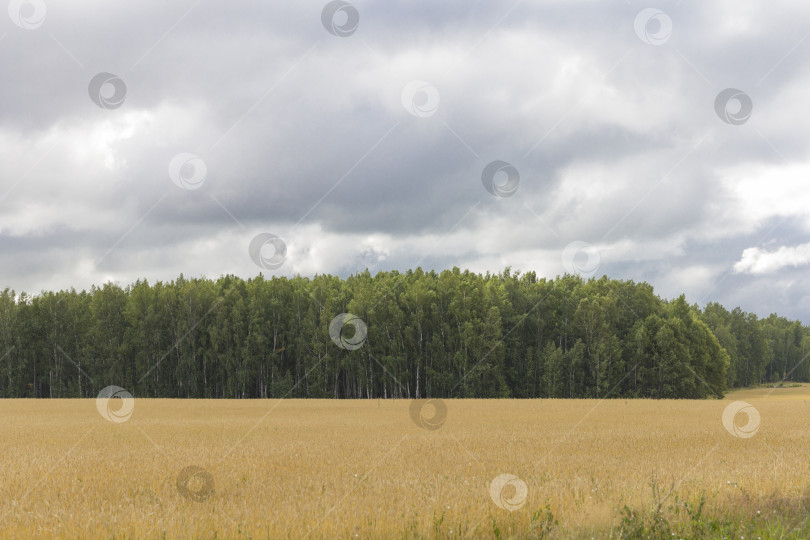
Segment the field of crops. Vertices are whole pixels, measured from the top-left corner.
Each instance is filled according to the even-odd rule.
[[[770,530],[788,532],[803,519],[810,480],[810,386],[732,392],[723,401],[573,400],[313,401],[215,400],[0,400],[0,537],[172,537],[333,538],[422,537],[467,538],[631,536],[646,531],[706,534],[713,527],[742,527],[737,533]]]

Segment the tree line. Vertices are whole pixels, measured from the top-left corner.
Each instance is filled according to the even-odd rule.
[[[0,397],[94,397],[107,385],[118,385],[138,397],[225,398],[504,398],[601,398],[610,397],[693,398],[721,397],[728,388],[787,380],[810,381],[806,356],[810,350],[810,330],[799,322],[774,315],[765,318],[712,303],[701,309],[681,298],[662,300],[649,284],[606,278],[585,280],[569,274],[552,280],[509,270],[485,275],[457,269],[426,272],[419,268],[405,272],[358,273],[343,279],[329,275],[240,279],[230,275],[218,279],[184,278],[151,284],[141,280],[125,287],[111,282],[87,291],[45,291],[35,296],[6,289],[0,295]]]

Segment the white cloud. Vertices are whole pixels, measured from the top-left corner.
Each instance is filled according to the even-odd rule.
[[[807,186],[810,175],[810,161],[796,162],[787,164],[780,162],[776,164],[745,161],[739,165],[721,172],[722,182],[732,195],[732,200],[726,210],[733,221],[751,231],[770,217],[797,217],[810,224],[810,191]]]
[[[794,246],[781,246],[775,251],[768,251],[755,247],[745,249],[740,260],[734,266],[735,272],[754,274],[771,274],[784,268],[804,266],[810,263],[810,243]]]

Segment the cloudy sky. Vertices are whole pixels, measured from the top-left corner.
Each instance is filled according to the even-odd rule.
[[[810,323],[810,43],[810,4],[803,2],[472,1],[274,2],[251,6],[201,0],[118,2],[12,0],[0,24],[0,286],[32,292],[143,278],[169,280],[177,276],[350,274],[359,270],[458,267],[497,272],[508,266],[550,277],[566,272],[648,281],[666,298],[685,292],[690,302],[718,301],[764,315],[775,311]]]

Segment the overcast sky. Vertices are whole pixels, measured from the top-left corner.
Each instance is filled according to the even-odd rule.
[[[497,273],[507,266],[549,277],[568,272],[650,282],[664,298],[686,293],[690,302],[718,301],[763,315],[773,312],[810,322],[810,9],[808,2],[469,1],[273,2],[261,6],[199,0],[120,2],[12,0],[0,28],[0,286],[35,293],[43,289],[84,288],[107,281],[170,280],[177,276],[350,274],[362,270],[458,267]]]

